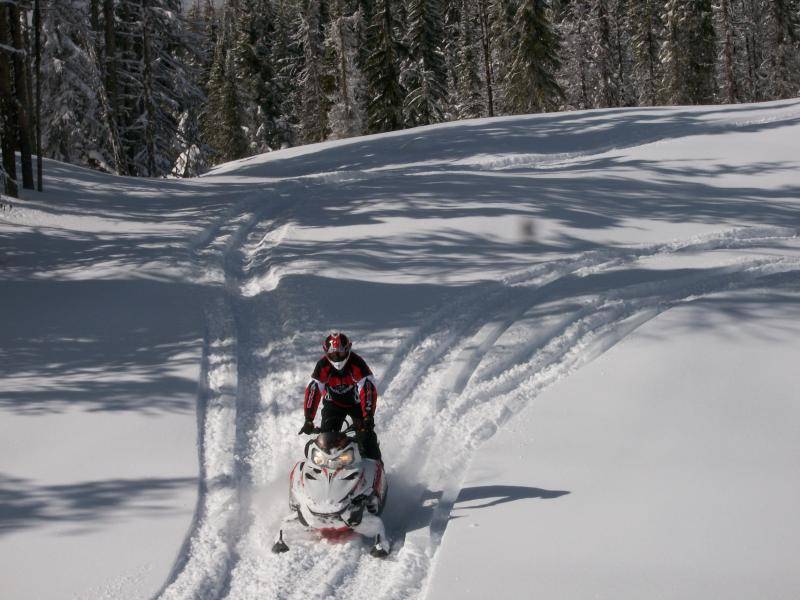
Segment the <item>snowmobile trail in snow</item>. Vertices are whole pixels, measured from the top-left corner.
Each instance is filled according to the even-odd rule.
[[[423,286],[369,287],[371,270],[387,269],[375,244],[355,247],[367,259],[350,261],[362,272],[345,281],[326,278],[325,261],[336,260],[336,248],[350,248],[336,229],[372,225],[414,208],[421,222],[439,215],[429,205],[436,177],[458,178],[462,170],[500,178],[517,171],[552,171],[568,163],[581,164],[613,149],[671,140],[688,122],[677,121],[630,132],[614,145],[594,131],[553,148],[564,152],[474,156],[456,160],[382,163],[383,156],[341,165],[336,153],[308,154],[308,164],[276,162],[270,176],[292,173],[236,203],[189,245],[198,268],[224,285],[224,297],[209,314],[200,420],[200,448],[203,482],[193,531],[164,593],[165,598],[423,598],[436,554],[474,450],[545,389],[595,358],[649,320],[676,305],[726,290],[797,285],[800,274],[796,230],[776,226],[746,227],[659,244],[611,246],[598,250],[567,252],[553,244],[543,251],[559,258],[506,270],[498,283],[481,276],[465,283],[427,288]],[[379,384],[378,430],[391,484],[384,518],[395,548],[386,560],[376,562],[359,539],[338,543],[308,539],[289,540],[289,553],[277,556],[269,552],[276,529],[287,510],[287,472],[297,454],[301,395],[322,331],[345,324],[367,356],[389,357],[375,369]],[[331,307],[363,292],[373,305],[402,292],[420,304],[411,327],[376,308],[347,316]],[[372,195],[399,188],[410,175],[405,201],[372,210]],[[750,122],[707,125],[705,133],[748,128]],[[332,239],[327,247],[306,231],[317,227]],[[385,254],[394,259],[410,256],[402,244]],[[351,205],[335,203],[351,190],[361,194]],[[441,272],[447,261],[434,262],[432,272]],[[426,248],[435,253],[442,245],[431,244]],[[401,300],[389,305],[403,310]]]
[[[754,258],[746,253],[764,246],[792,242],[797,234],[784,228],[744,228],[667,244],[589,252],[510,274],[501,284],[480,284],[437,311],[399,340],[381,378],[380,436],[390,475],[389,501],[384,516],[395,545],[388,560],[375,561],[358,540],[339,544],[299,540],[285,556],[268,552],[277,522],[286,513],[286,477],[280,465],[290,459],[286,440],[294,441],[299,410],[297,400],[307,373],[280,364],[278,357],[287,353],[308,357],[308,336],[293,331],[311,314],[318,322],[325,319],[325,306],[315,308],[302,287],[281,281],[280,271],[270,270],[266,276],[253,274],[253,265],[269,263],[273,253],[279,253],[291,219],[291,200],[309,192],[309,185],[286,182],[273,205],[260,207],[245,201],[192,250],[203,260],[222,266],[228,297],[209,318],[219,329],[209,328],[206,374],[208,397],[201,405],[202,492],[194,529],[165,598],[420,598],[472,452],[541,391],[612,346],[643,323],[676,304],[728,289],[756,287],[767,278],[781,276],[794,283],[800,276],[798,259],[780,256]],[[660,273],[644,272],[640,262],[656,257],[694,256],[721,250],[741,253],[737,259],[698,269],[676,269]],[[442,456],[459,456],[456,467]]]
[[[242,245],[257,226],[264,225],[265,215],[277,213],[282,205],[266,202],[270,195],[263,192],[235,203],[222,217],[190,242],[189,250],[201,278],[222,283],[221,294],[207,308],[198,408],[198,453],[200,465],[200,484],[197,507],[191,530],[167,584],[159,596],[165,598],[217,598],[226,584],[232,558],[232,549],[240,523],[240,477],[236,454],[241,432],[238,427],[242,410],[238,379],[238,349],[235,312],[235,301],[246,266],[242,258]]]

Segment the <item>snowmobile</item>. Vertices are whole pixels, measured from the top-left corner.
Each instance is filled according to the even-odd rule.
[[[381,517],[389,486],[381,462],[362,457],[355,436],[355,428],[351,425],[341,432],[322,432],[316,427],[313,433],[319,435],[305,445],[305,459],[296,463],[289,474],[289,496],[290,514],[285,518],[271,551],[281,553],[290,550],[284,539],[284,529],[294,522],[319,532],[323,537],[334,538],[353,532],[372,539],[373,544],[370,554],[381,559],[389,554],[390,546]]]

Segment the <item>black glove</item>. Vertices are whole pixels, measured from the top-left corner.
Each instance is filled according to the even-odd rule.
[[[307,419],[298,433],[298,435],[305,434],[312,434],[314,431],[314,425],[313,421],[308,420]]]
[[[374,429],[374,419],[372,416],[368,416],[363,419],[361,429],[365,431],[373,431]]]

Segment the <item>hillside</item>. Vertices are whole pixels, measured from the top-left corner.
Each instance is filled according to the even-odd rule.
[[[796,382],[800,276],[800,101],[724,107],[605,110],[468,121],[291,149],[226,164],[193,181],[116,178],[48,161],[49,189],[0,212],[0,307],[8,317],[0,333],[0,579],[7,597],[84,598],[485,598],[501,585],[504,595],[620,598],[797,597],[800,581],[794,565],[800,543]],[[277,526],[286,509],[287,471],[302,450],[302,393],[326,331],[345,330],[377,375],[380,396],[376,421],[391,484],[385,520],[395,546],[388,560],[375,562],[356,539],[344,544],[297,542],[286,556],[268,553]]]

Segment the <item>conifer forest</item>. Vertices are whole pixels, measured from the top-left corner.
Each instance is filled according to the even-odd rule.
[[[639,106],[743,103],[795,97],[800,93],[800,0],[185,0],[1,0],[0,5],[0,111],[5,192],[14,195],[17,184],[16,152],[20,155],[22,186],[34,187],[35,154],[118,174],[149,177],[198,175],[215,164],[286,147],[461,119],[550,111]]]

